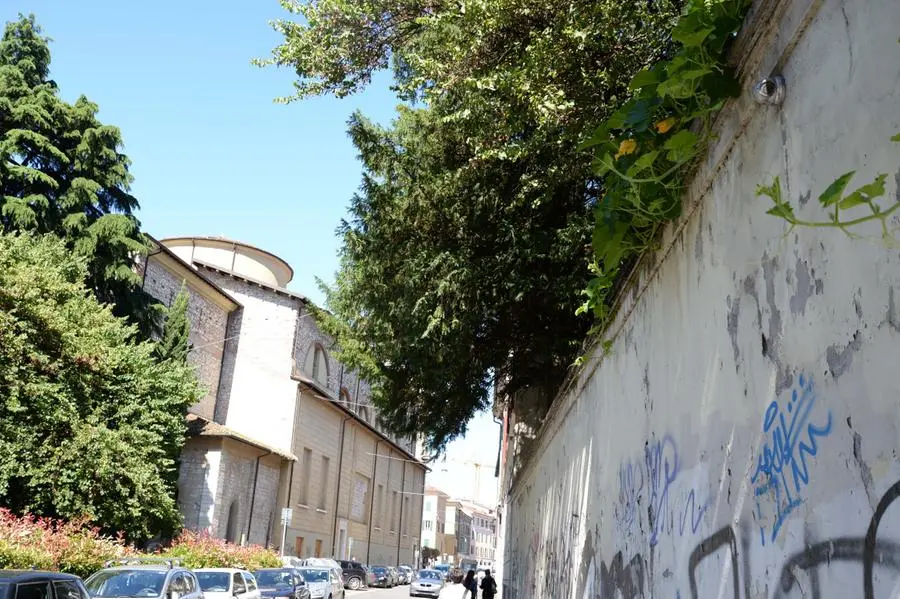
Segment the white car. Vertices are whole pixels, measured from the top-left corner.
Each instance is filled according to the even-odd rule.
[[[444,574],[438,570],[430,569],[422,569],[416,575],[410,586],[409,593],[409,597],[426,597],[439,598],[444,585]]]
[[[306,584],[306,587],[310,590],[310,599],[344,599],[345,593],[342,578],[334,569],[326,567],[319,567],[305,566],[298,569]]]
[[[231,568],[203,568],[193,570],[203,592],[205,599],[262,599],[255,577],[249,571]]]

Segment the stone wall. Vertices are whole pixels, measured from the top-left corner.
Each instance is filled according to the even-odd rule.
[[[839,175],[858,168],[852,189],[888,172],[888,200],[898,199],[900,147],[887,141],[900,130],[900,46],[897,33],[900,5],[896,0],[756,1],[754,16],[737,44],[745,87],[777,68],[789,85],[784,106],[756,106],[746,94],[726,108],[718,124],[721,138],[689,189],[683,219],[665,233],[661,249],[630,284],[607,335],[609,350],[598,344],[577,376],[562,390],[513,481],[507,499],[503,583],[505,597],[678,598],[895,597],[900,586],[900,494],[900,384],[894,374],[900,355],[900,317],[896,297],[900,284],[900,255],[876,239],[851,239],[836,230],[799,228],[785,236],[784,222],[765,213],[771,205],[754,191],[777,176],[801,218],[828,219],[815,198]]]
[[[216,394],[219,384],[221,366],[226,334],[228,311],[215,304],[194,286],[189,284],[188,318],[190,322],[189,342],[193,349],[190,354],[190,360],[197,368],[198,377],[206,392],[202,399],[189,410],[208,419],[213,419]],[[165,305],[170,306],[184,283],[184,278],[179,277],[159,263],[155,257],[149,257],[146,269],[141,270],[144,277],[144,290]]]
[[[265,451],[256,449],[231,440],[225,440],[223,444],[221,462],[216,499],[217,513],[218,517],[214,531],[216,536],[227,539],[228,519],[232,506],[236,504],[237,530],[236,541],[245,540],[250,543],[264,545],[271,543],[274,537],[274,529],[280,518],[276,504],[281,459],[275,456],[267,455]],[[257,475],[257,460],[259,460],[259,467]],[[254,495],[254,477],[256,482]]]
[[[178,498],[179,508],[184,517],[184,524],[187,529],[211,532],[217,529],[215,508],[219,483],[219,467],[221,463],[221,442],[217,439],[196,437],[188,439],[180,457],[178,488]]]

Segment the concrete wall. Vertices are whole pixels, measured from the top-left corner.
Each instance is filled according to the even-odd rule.
[[[216,420],[237,431],[286,452],[291,452],[292,430],[296,397],[296,382],[291,379],[293,348],[297,318],[301,309],[300,300],[275,293],[269,289],[209,270],[203,270],[204,274],[229,293],[243,307],[234,313],[229,322],[226,355],[223,364],[216,409]]]
[[[666,233],[660,252],[644,265],[628,290],[607,338],[614,340],[607,354],[598,348],[552,407],[525,465],[513,478],[505,516],[504,597],[664,597],[669,598],[896,597],[900,584],[900,462],[900,379],[894,376],[900,356],[900,255],[876,240],[850,239],[835,230],[800,228],[785,237],[781,220],[765,214],[769,201],[755,197],[755,187],[780,175],[784,191],[804,219],[827,219],[815,198],[840,174],[858,168],[853,187],[869,182],[876,173],[888,173],[888,199],[898,198],[900,147],[887,140],[900,130],[899,3],[895,0],[789,0],[756,3],[757,19],[737,43],[745,84],[779,66],[789,86],[783,107],[758,107],[745,95],[725,110],[719,123],[721,138],[687,194],[684,219]]]

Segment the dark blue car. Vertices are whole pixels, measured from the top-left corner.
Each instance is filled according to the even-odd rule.
[[[0,570],[0,599],[91,599],[81,579],[77,576],[55,572],[51,572],[32,570]]]

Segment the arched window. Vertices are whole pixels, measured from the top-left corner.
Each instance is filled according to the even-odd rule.
[[[326,351],[321,344],[315,343],[308,352],[304,366],[304,371],[316,382],[324,388],[328,388],[328,360]]]
[[[237,499],[235,499],[229,508],[226,530],[226,539],[228,542],[235,543],[237,542],[238,528],[239,504]]]

